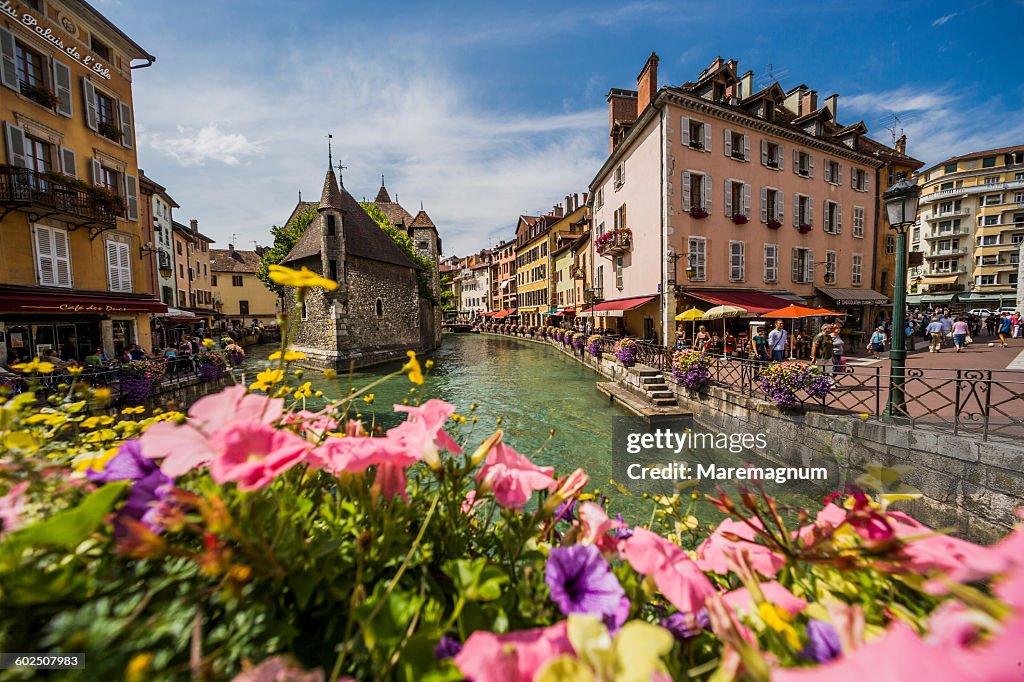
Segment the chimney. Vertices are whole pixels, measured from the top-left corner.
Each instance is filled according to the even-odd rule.
[[[234,255],[234,245],[229,243],[228,248],[229,256],[233,257]]]
[[[901,154],[906,155],[906,150],[907,138],[905,134],[903,134],[896,140],[895,147],[896,151]]]
[[[804,93],[801,103],[801,115],[807,115],[817,110],[817,92],[813,90],[809,90]]]
[[[638,101],[637,104],[637,118],[641,115],[653,99],[657,92],[658,87],[657,78],[657,66],[659,60],[656,53],[652,52],[639,76],[637,78]]]
[[[622,125],[629,126],[637,120],[637,95],[635,91],[614,88],[609,91],[607,98],[609,106],[609,133],[610,151],[614,151],[618,143],[624,135],[623,131],[618,126]]]
[[[190,227],[192,231],[197,233],[198,231],[198,220],[196,219],[191,219],[190,222]]]
[[[802,116],[802,99],[806,90],[806,86],[801,86],[796,88],[788,93],[783,103],[784,108],[796,116]]]
[[[824,100],[824,107],[832,114],[833,120],[837,120],[837,102],[839,95],[837,94],[833,94]]]

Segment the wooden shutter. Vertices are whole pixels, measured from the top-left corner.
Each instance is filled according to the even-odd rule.
[[[840,234],[842,230],[842,210],[840,204],[836,204],[836,226],[835,233]]]
[[[767,211],[767,195],[768,189],[765,187],[760,187],[760,197],[761,219],[761,223],[767,223],[769,218]]]
[[[96,185],[100,184],[102,169],[100,161],[96,157],[90,159],[91,179],[92,184]]]
[[[826,161],[824,168],[825,174],[825,178],[824,178],[826,182],[832,182],[831,170],[831,166],[826,159]]]
[[[829,224],[829,214],[828,210],[830,201],[826,199],[823,202],[823,231],[827,232],[831,232],[833,230]]]
[[[129,244],[111,240],[106,242],[107,249],[108,279],[111,291],[132,292],[132,282]]]
[[[857,178],[859,173],[859,169],[851,169],[850,180],[851,178],[851,187],[858,190],[857,182]]]
[[[808,210],[807,215],[807,223],[813,226],[814,222],[813,205],[813,201],[809,198],[807,202],[807,206]]]
[[[869,193],[870,189],[870,177],[869,175],[866,171],[863,176],[864,178],[864,191]]]
[[[27,168],[25,136],[22,128],[11,123],[4,122],[8,164],[12,166],[23,168]]]
[[[689,146],[691,142],[690,137],[690,118],[684,115],[681,119],[681,128],[680,132],[681,142],[683,146]]]
[[[761,164],[767,166],[768,164],[768,145],[767,140],[762,139],[760,143],[761,147]]]
[[[53,238],[53,232],[51,228],[35,224],[35,247],[38,277],[40,286],[55,286],[55,276]]]
[[[777,280],[778,258],[778,250],[776,244],[764,244],[764,269],[763,276],[765,282],[774,282]]]
[[[776,214],[775,219],[782,223],[784,216],[784,194],[782,190],[775,190],[776,194],[775,209],[776,207]]]
[[[814,176],[814,156],[808,153],[808,177],[813,178]]]
[[[751,212],[751,185],[748,183],[744,183],[742,188],[743,200],[743,213],[749,220]]]
[[[106,258],[108,270],[108,288],[112,291],[122,291],[121,284],[120,269],[117,248],[118,242],[108,240],[106,243]]]
[[[792,281],[797,283],[801,282],[802,273],[799,260],[800,248],[791,248],[791,273]]]
[[[58,146],[62,173],[72,177],[77,177],[77,168],[76,153],[71,149],[60,145]]]
[[[132,114],[131,107],[127,104],[121,101],[120,106],[120,120],[122,136],[121,143],[125,148],[133,148],[133,137]]]
[[[743,140],[744,160],[749,161],[750,159],[750,136],[746,134],[742,136]]]
[[[2,69],[0,69],[0,79],[3,85],[15,91],[20,91],[20,86],[15,57],[16,52],[15,47],[15,40],[13,34],[5,28],[0,27],[0,51],[2,51]]]
[[[724,184],[725,190],[724,208],[726,217],[733,215],[732,210],[732,188],[733,180],[726,179]]]
[[[778,146],[778,154],[777,158],[779,171],[784,169],[784,157],[785,159],[784,150],[784,146],[780,143]]]
[[[712,134],[711,127],[710,123],[704,122],[702,126],[704,131],[704,151],[710,152],[712,148]]]
[[[136,177],[125,173],[124,178],[127,213],[127,219],[131,221],[136,221],[139,217],[138,186]]]
[[[86,123],[89,128],[94,131],[98,131],[98,122],[97,101],[95,88],[91,81],[86,78],[83,78],[84,109],[86,117]]]
[[[724,152],[725,156],[731,156],[732,152],[732,145],[733,143],[731,130],[725,128],[724,133]]]
[[[710,214],[712,210],[712,197],[713,193],[712,188],[712,179],[710,175],[705,175],[702,183],[703,203],[704,209]]]
[[[53,236],[53,251],[56,286],[65,287],[72,287],[72,273],[70,259],[69,236],[67,231],[58,229],[50,229]]]
[[[793,171],[795,174],[799,174],[799,152],[797,149],[793,149]]]
[[[682,176],[682,204],[683,202],[682,210],[685,212],[689,212],[691,208],[691,175],[689,171],[683,171]]]
[[[799,218],[800,200],[800,195],[795,193],[794,192],[793,199],[793,225],[798,228],[800,224]]]
[[[52,68],[54,91],[58,100],[56,108],[56,112],[66,117],[71,117],[73,112],[72,95],[72,78],[70,68],[65,64],[56,60],[52,60]]]
[[[837,177],[833,179],[837,184],[841,184],[843,175],[842,170],[842,163],[837,163],[836,167]]]
[[[814,253],[813,249],[807,249],[805,259],[805,282],[809,283],[813,283],[814,279]]]

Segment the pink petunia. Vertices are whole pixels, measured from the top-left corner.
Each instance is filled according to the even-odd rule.
[[[890,511],[887,515],[897,538],[905,543],[901,551],[906,558],[904,566],[915,573],[926,574],[936,570],[946,574],[953,580],[965,582],[976,580],[1006,571],[1010,567],[1011,559],[1002,552],[937,532],[899,511]],[[930,583],[929,589],[944,591],[934,583]]]
[[[646,529],[637,527],[630,538],[624,542],[623,556],[637,572],[653,577],[655,583],[664,596],[683,613],[692,614],[702,609],[707,598],[715,594],[715,589],[707,577],[682,549],[673,543]]]
[[[578,512],[580,529],[579,544],[595,544],[603,554],[614,554],[618,552],[619,540],[611,533],[614,531],[625,526],[623,522],[609,518],[601,506],[589,501],[581,505]]]
[[[7,494],[0,498],[0,537],[16,530],[22,526],[21,514],[26,506],[27,500],[25,493],[30,483],[26,481],[12,487]]]
[[[279,398],[271,398],[265,395],[248,393],[244,386],[235,385],[226,388],[218,393],[203,397],[194,403],[188,411],[190,422],[197,428],[209,433],[232,422],[253,421],[270,424],[280,419],[283,413],[283,400]]]
[[[170,478],[178,478],[197,468],[209,464],[217,453],[211,445],[207,435],[190,424],[178,425],[168,422],[158,422],[147,429],[140,438],[140,446],[144,455],[151,459],[162,460],[160,470]]]
[[[807,607],[808,602],[794,595],[786,588],[776,581],[759,584],[759,588],[767,601],[793,615],[800,613]],[[752,613],[757,610],[750,592],[747,587],[741,587],[724,594],[723,601],[736,611]]]
[[[766,578],[774,577],[785,564],[785,557],[773,552],[765,545],[754,542],[757,536],[756,530],[744,522],[726,518],[722,521],[716,529],[697,549],[697,565],[703,570],[725,575],[734,568],[734,558],[737,552],[744,551],[751,567]],[[760,527],[760,522],[757,518],[749,520],[754,525]],[[726,537],[727,533],[736,536],[740,540],[732,540]]]
[[[319,412],[314,412],[307,410],[299,410],[299,411],[287,413],[282,421],[286,425],[298,425],[301,430],[305,432],[307,437],[314,441],[326,432],[336,430],[338,426],[337,420],[331,417],[323,411]]]
[[[419,421],[430,436],[430,440],[424,444],[425,448],[433,448],[435,453],[438,447],[454,454],[462,454],[462,449],[444,429],[447,420],[454,411],[454,406],[441,400],[435,399],[430,399],[418,407],[402,405],[394,405],[395,412],[407,412],[409,417],[406,423]],[[392,429],[389,435],[396,430]]]
[[[408,447],[408,443],[402,439],[387,437],[370,437],[366,435],[348,435],[342,438],[329,438],[313,451],[311,458],[317,465],[334,474],[349,473],[361,473],[376,465],[375,490],[389,499],[399,494],[406,500],[406,468],[420,460],[419,452]],[[350,421],[347,431],[361,433]]]
[[[469,490],[461,506],[461,511],[467,515],[472,515],[476,508],[483,503],[483,500],[476,500],[476,490]]]
[[[562,621],[547,628],[540,628],[500,635],[485,631],[477,631],[472,634],[454,660],[463,675],[474,682],[532,682],[540,669],[550,660],[560,655],[574,653],[566,634],[566,622]]]
[[[492,448],[476,478],[478,485],[482,492],[493,491],[498,504],[506,508],[522,510],[533,491],[548,489],[555,484],[553,467],[542,467],[535,465],[527,458],[519,454],[511,447],[499,442]]]
[[[219,453],[213,460],[210,467],[210,475],[217,483],[237,482],[239,489],[245,491],[260,489],[270,483],[274,478],[302,461],[309,451],[309,445],[304,439],[289,431],[276,429],[271,426],[257,422],[244,422],[229,425],[215,433],[210,439],[211,443]]]

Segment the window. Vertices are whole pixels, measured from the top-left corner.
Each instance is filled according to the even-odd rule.
[[[863,207],[854,206],[853,225],[853,236],[859,238],[864,238],[864,229],[865,211]],[[919,238],[919,230],[918,232],[918,240]]]
[[[682,145],[695,150],[710,151],[711,146],[710,131],[710,125],[684,116],[681,120],[681,137]]]
[[[604,203],[604,198],[603,187],[599,187],[596,193],[595,200],[595,209],[599,210],[603,207]]]
[[[745,278],[745,264],[744,260],[745,252],[745,243],[742,241],[730,241],[729,245],[730,251],[730,281],[743,281]]]
[[[997,275],[993,274],[988,274],[986,275],[980,275],[975,278],[975,283],[978,285],[993,285],[997,283]]]
[[[895,237],[892,235],[887,235],[885,243],[885,252],[890,255],[895,253]]]
[[[623,280],[623,272],[624,260],[623,256],[620,255],[615,258],[615,285],[617,289],[622,290],[624,285]]]
[[[111,54],[111,48],[101,41],[94,35],[90,35],[91,40],[90,45],[92,51],[97,54],[100,58],[109,62],[112,59]]]
[[[834,184],[839,184],[841,181],[841,166],[838,161],[828,159],[825,164],[825,181]]]
[[[626,218],[626,204],[622,204],[619,208],[614,211],[613,222],[614,230],[620,230],[627,227]]]
[[[725,155],[737,160],[745,161],[749,161],[749,136],[726,129],[724,132],[725,148]]]
[[[688,266],[692,265],[695,274],[692,279],[696,281],[702,281],[706,279],[706,240],[701,237],[690,237],[688,241],[688,249],[689,261]]]
[[[854,168],[856,169],[852,169],[851,178],[851,185],[856,191],[865,192],[869,191],[869,177],[866,170]]]
[[[35,247],[38,281],[41,286],[60,287],[71,288],[72,282],[69,242],[67,232],[61,229],[39,225],[34,225]]]
[[[984,256],[979,256],[977,259],[977,265],[980,266],[998,265],[998,255],[986,255]]]
[[[984,185],[994,185],[999,183],[1002,177],[999,176],[988,176],[984,178]]]
[[[805,152],[793,149],[793,153],[794,173],[806,177],[813,177],[813,159],[811,155]]]
[[[327,236],[336,236],[336,216],[332,214],[328,214],[326,217],[326,232]]]
[[[1002,194],[994,194],[992,195],[987,195],[983,197],[982,206],[989,206],[998,205],[1002,203]]]
[[[232,275],[232,287],[243,287],[243,276],[239,275]]]
[[[762,164],[769,168],[778,169],[782,169],[783,165],[782,145],[766,140],[761,141]]]
[[[28,168],[39,173],[44,173],[49,172],[52,168],[51,160],[50,145],[26,134],[25,139],[25,161]]]
[[[944,169],[944,173],[948,174],[957,172],[958,164],[955,162],[945,164]]]
[[[300,319],[305,322],[308,318],[308,303],[303,301],[300,305]]]
[[[792,262],[791,274],[793,283],[813,283],[814,261],[813,250],[802,248],[793,248],[791,254]]]
[[[183,265],[179,263],[178,268],[178,275],[179,279],[184,279],[185,276],[184,273]]]
[[[996,157],[987,157],[982,159],[982,168],[990,168],[995,167],[996,163]]]
[[[778,248],[776,244],[764,244],[764,281],[767,283],[773,283],[777,281],[778,277]]]
[[[827,250],[826,252],[825,267],[824,280],[826,284],[833,284],[836,280],[836,252],[832,250]]]
[[[809,227],[813,225],[813,203],[811,198],[805,195],[799,194],[794,194],[794,207],[793,216],[794,226],[799,227]]]
[[[711,212],[711,199],[710,176],[698,172],[684,171],[682,175],[682,204],[683,210],[688,212],[699,208],[709,213]]]
[[[96,107],[97,119],[100,126],[106,125],[111,126],[115,126],[115,103],[113,99],[100,91],[96,91]],[[113,134],[103,133],[109,137]]]
[[[730,217],[737,215],[742,215],[749,219],[750,215],[750,185],[736,180],[726,180],[725,185],[725,214]]]
[[[983,216],[983,226],[991,226],[999,224],[999,215],[993,215],[989,216]]]
[[[852,269],[851,282],[853,286],[861,286],[862,282],[863,256],[856,253],[852,255]],[[883,287],[883,293],[885,288]]]
[[[216,275],[212,275],[211,278],[211,286],[216,287],[218,284],[218,276]]]
[[[841,208],[839,204],[825,199],[824,204],[824,222],[823,227],[824,231],[833,234],[840,234],[842,224],[841,214]]]
[[[120,195],[120,174],[116,171],[100,165],[97,184],[105,188],[111,192]]]
[[[761,223],[767,223],[773,220],[781,223],[783,216],[783,191],[768,187],[761,187]]]
[[[375,313],[377,317],[384,317],[384,306],[382,298],[378,297],[375,302]]]
[[[1019,173],[1015,173],[1014,180],[1017,181],[1024,181],[1024,172],[1017,172]]]
[[[614,175],[614,187],[617,191],[625,182],[625,174],[624,161],[618,164],[615,170]]]
[[[328,277],[333,281],[338,281],[338,261],[335,259],[328,259]]]
[[[1020,204],[1024,203],[1024,192],[1016,192],[1014,202]],[[1024,178],[1021,179],[1024,180]]]
[[[243,316],[248,316],[250,313],[249,306],[249,302],[246,300],[239,300],[239,314]]]
[[[418,240],[416,243],[416,248],[421,250],[425,250],[429,249],[429,245],[428,241],[422,240]]]
[[[15,43],[15,60],[18,80],[23,94],[30,88],[41,88],[46,87],[44,76],[44,59],[40,54],[24,46],[19,42]]]
[[[182,245],[181,241],[176,243],[177,248],[177,252],[178,256],[183,255]]]
[[[205,304],[209,305],[211,303],[212,297],[211,292],[209,291],[203,291],[203,296]]]

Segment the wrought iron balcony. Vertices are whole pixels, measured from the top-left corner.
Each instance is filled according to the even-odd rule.
[[[623,230],[619,229],[605,234],[598,238],[597,243],[598,253],[603,256],[614,255],[618,255],[630,251],[632,247],[631,234],[630,230]]]
[[[579,265],[574,265],[570,267],[570,277],[575,280],[581,279],[585,279],[586,275],[585,268]]]
[[[33,214],[34,221],[50,216],[82,226],[91,226],[96,232],[115,227],[117,218],[125,215],[124,201],[101,188],[92,188],[54,173],[40,173],[30,169],[11,166],[0,166],[0,206],[5,209],[4,215],[12,210],[22,210]]]

